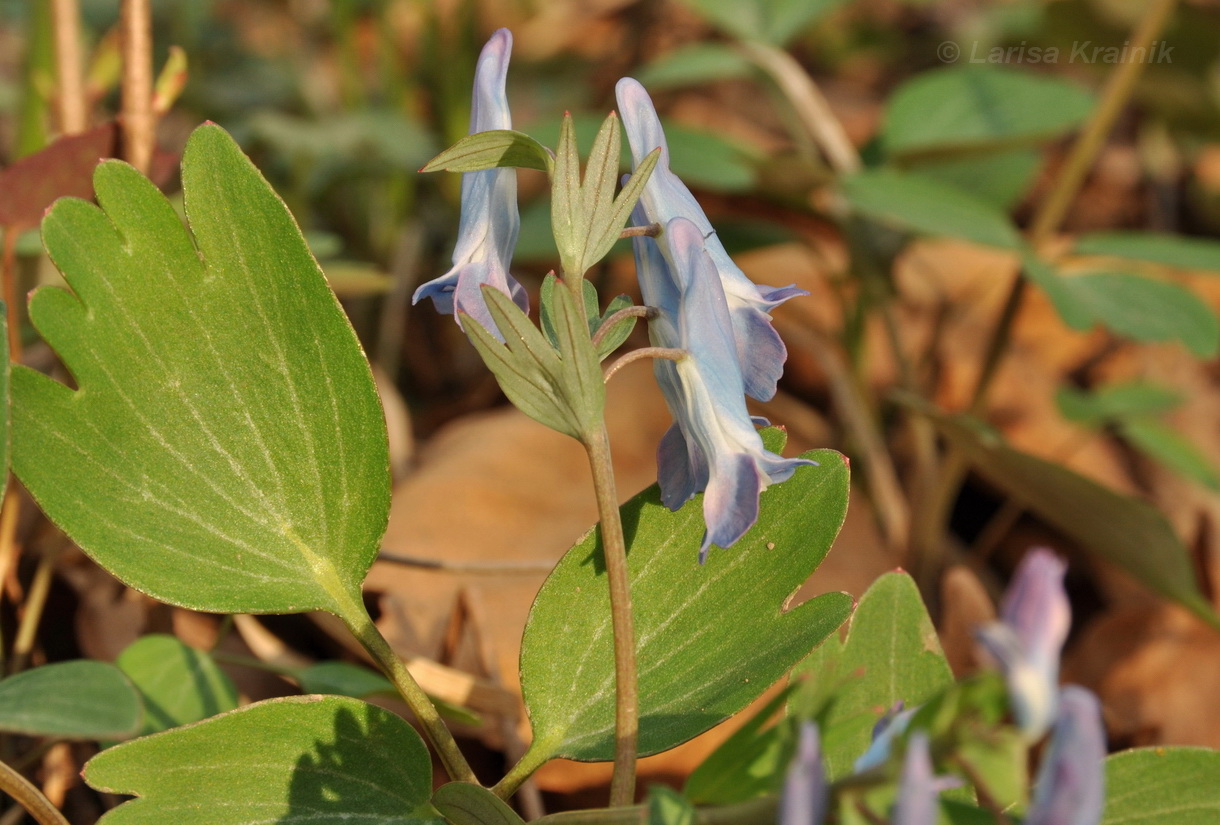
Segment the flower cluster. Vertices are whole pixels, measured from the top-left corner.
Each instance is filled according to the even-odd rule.
[[[745,396],[764,401],[774,396],[787,350],[772,325],[769,312],[784,300],[807,293],[794,287],[758,287],[732,262],[693,195],[670,169],[667,143],[652,102],[639,82],[625,77],[617,86],[617,96],[635,167],[656,148],[661,154],[634,210],[636,224],[659,226],[659,237],[636,237],[634,244],[642,298],[656,312],[648,327],[653,344],[685,353],[680,361],[656,360],[656,375],[675,421],[658,449],[658,474],[664,504],[674,511],[702,491],[706,530],[699,556],[703,560],[711,546],[729,547],[757,521],[760,495],[767,485],[787,480],[804,460],[783,458],[765,448],[755,426],[767,422],[747,414]],[[497,168],[464,173],[459,239],[451,271],[419,288],[414,299],[432,298],[438,310],[468,316],[498,335],[479,289],[490,284],[526,308],[524,290],[507,274],[519,225],[513,168]],[[500,29],[484,48],[477,67],[471,132],[511,128],[504,88],[511,35]]]
[[[1064,563],[1047,549],[1033,550],[1019,567],[1002,603],[1002,620],[979,631],[987,649],[994,651],[1002,668],[1015,721],[1031,742],[1050,732],[1050,741],[1042,759],[1024,825],[1098,825],[1104,806],[1104,761],[1106,746],[1099,702],[1094,694],[1080,686],[1058,686],[1058,662],[1070,622],[1070,609],[1063,585]],[[955,785],[953,777],[935,777],[927,732],[917,728],[917,708],[904,709],[899,703],[875,727],[872,744],[853,766],[857,774],[883,767],[894,747],[905,736],[906,750],[892,822],[898,825],[934,825],[938,819],[938,793]],[[779,825],[820,825],[829,804],[828,793],[815,728],[807,723],[787,777],[780,812]]]

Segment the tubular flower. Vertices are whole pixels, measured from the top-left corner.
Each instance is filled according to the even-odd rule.
[[[702,489],[706,491],[703,506],[706,529],[700,552],[701,563],[712,544],[728,548],[757,521],[760,494],[770,484],[787,480],[799,465],[814,463],[804,459],[785,459],[765,449],[754,424],[766,421],[749,417],[745,405],[743,379],[725,289],[705,245],[703,233],[693,221],[679,217],[668,221],[659,240],[640,236],[633,240],[644,303],[659,310],[648,329],[655,346],[684,350],[686,357],[679,361],[654,360],[656,377],[676,422],[662,439],[658,452],[658,472],[663,504],[675,511]]]
[[[453,258],[453,267],[445,274],[420,286],[414,294],[413,304],[430,297],[439,313],[467,314],[495,335],[499,334],[487,308],[479,287],[489,284],[509,296],[524,310],[528,310],[528,298],[522,286],[507,273],[519,232],[516,169],[504,167],[463,173],[459,235]],[[505,81],[512,45],[512,34],[505,28],[494,33],[481,52],[476,69],[470,133],[511,128],[511,119],[505,91]]]
[[[959,786],[961,781],[954,777],[939,777],[935,775],[930,753],[929,736],[923,731],[916,731],[909,739],[899,784],[899,792],[892,818],[893,825],[936,825],[939,812],[939,794],[943,791]]]
[[[1068,686],[1061,691],[1059,708],[1049,749],[1040,767],[1032,804],[1024,825],[1097,825],[1101,820],[1104,804],[1104,758],[1106,754],[1105,738],[1098,701],[1090,691],[1076,686]]]
[[[617,84],[616,95],[635,166],[656,147],[661,149],[660,158],[643,191],[640,201],[642,224],[656,223],[663,227],[676,217],[686,218],[695,225],[704,239],[707,252],[723,289],[728,308],[745,394],[763,402],[772,398],[786,358],[786,348],[771,324],[769,312],[776,306],[793,297],[809,293],[794,286],[777,288],[755,285],[733,262],[717,238],[709,221],[691,192],[669,168],[669,152],[661,124],[651,100],[641,84],[631,78],[623,78]]]
[[[796,754],[787,772],[780,803],[779,825],[819,825],[823,822],[829,803],[829,787],[823,762],[817,725],[812,722],[805,722],[801,726]]]
[[[978,629],[978,638],[999,664],[1004,674],[1016,722],[1023,732],[1032,739],[1040,738],[1047,730],[1055,716],[1060,656],[1070,623],[1070,606],[1063,585],[1066,564],[1047,549],[1039,548],[1028,554],[1019,567],[1006,593],[1001,606],[1001,621]]]

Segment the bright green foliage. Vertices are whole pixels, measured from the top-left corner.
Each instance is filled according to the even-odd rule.
[[[195,724],[146,737],[106,750],[86,764],[85,780],[96,789],[139,797],[107,813],[100,822],[110,825],[246,825],[253,822],[288,824],[348,821],[408,825],[444,822],[428,802],[431,792],[431,760],[426,748],[411,726],[394,714],[360,701],[337,697],[291,697],[262,702]]]
[[[1066,325],[1082,332],[1100,323],[1116,334],[1136,340],[1153,342],[1179,340],[1198,357],[1212,357],[1220,348],[1220,322],[1212,309],[1189,290],[1176,284],[1128,273],[1093,273],[1064,277],[1045,264],[1028,257],[1024,264],[1024,274],[1045,291]]]
[[[72,739],[119,739],[134,735],[140,727],[142,709],[139,694],[119,669],[109,664],[88,659],[47,665],[20,673],[0,681],[0,731]]]
[[[1211,825],[1220,820],[1220,752],[1210,749],[1187,747],[1158,747],[1129,750],[1112,755],[1106,761],[1106,777],[1107,797],[1101,825]]]
[[[1083,547],[1126,570],[1145,586],[1187,607],[1208,622],[1220,627],[1220,621],[1199,589],[1189,554],[1162,513],[1146,502],[1114,492],[1066,468],[1003,445],[995,435],[982,436],[966,419],[946,418],[936,422],[951,442],[966,455],[977,471],[1000,490],[1018,501]]]
[[[865,170],[842,181],[843,194],[855,209],[883,223],[922,234],[953,237],[984,245],[1013,249],[1020,247],[1021,239],[1015,228],[1004,214],[988,202],[934,179],[887,169]]]
[[[139,734],[144,735],[204,719],[238,707],[237,688],[208,654],[185,645],[173,636],[156,634],[143,637],[126,648],[117,660],[117,664],[142,695],[145,711]]]
[[[842,455],[823,449],[805,455],[820,462],[820,466],[798,468],[793,478],[763,493],[758,524],[730,550],[714,550],[706,564],[698,565],[697,555],[704,529],[700,495],[674,514],[662,506],[655,485],[623,506],[638,647],[641,754],[668,749],[714,726],[749,703],[844,621],[851,601],[845,594],[829,593],[785,613],[783,605],[826,554],[845,517],[849,473]],[[534,739],[525,761],[539,764],[555,756],[595,761],[614,757],[614,670],[607,586],[597,534],[594,529],[560,561],[539,592],[524,633],[521,663],[523,691],[534,729]],[[780,449],[771,431],[769,448]]]
[[[503,801],[488,790],[478,785],[460,782],[452,782],[441,787],[433,794],[432,803],[444,816],[451,825],[524,825],[524,820]]]
[[[778,792],[793,752],[794,736],[790,725],[782,718],[778,721],[774,718],[784,705],[792,690],[790,686],[770,701],[749,720],[731,735],[690,774],[683,789],[684,796],[697,804],[730,804],[744,801],[769,792]]]
[[[914,582],[906,573],[890,573],[878,579],[862,597],[852,617],[845,642],[832,636],[793,670],[792,679],[808,679],[789,706],[803,716],[817,714],[821,724],[823,750],[829,775],[836,779],[849,774],[855,761],[867,750],[875,723],[901,699],[908,708],[922,703],[952,683],[952,677],[933,626]],[[826,703],[832,690],[834,699]]]
[[[1155,263],[1174,268],[1220,272],[1220,241],[1162,233],[1142,232],[1105,232],[1082,236],[1077,242],[1073,250],[1077,254],[1116,257]]]
[[[660,785],[654,785],[649,788],[647,802],[647,825],[696,825],[696,811],[692,804],[680,794],[670,788]]]
[[[507,397],[521,411],[550,428],[578,439],[600,427],[604,406],[605,387],[598,358],[592,346],[586,321],[576,309],[570,290],[565,287],[553,290],[550,304],[551,322],[557,345],[553,346],[525,314],[505,294],[485,285],[482,291],[493,319],[506,340],[502,345],[477,323],[467,323],[466,332]]]
[[[1054,77],[994,66],[962,65],[921,73],[895,90],[887,105],[882,138],[887,155],[904,155],[952,150],[1009,149],[1053,138],[1082,124],[1093,107],[1093,96],[1081,87]]]
[[[777,46],[783,46],[830,11],[843,4],[846,0],[685,0],[699,13],[731,35],[744,40],[761,40]]]
[[[444,171],[453,172],[468,172],[500,167],[518,167],[535,169],[550,173],[555,163],[550,152],[536,140],[528,135],[513,130],[490,130],[466,136],[431,160],[419,171],[424,172]]]
[[[46,513],[98,562],[131,586],[173,604],[216,612],[290,612],[319,609],[341,612],[358,603],[360,584],[375,555],[388,515],[389,483],[385,421],[360,345],[285,206],[224,130],[207,124],[191,135],[182,165],[185,202],[192,232],[188,233],[163,195],[130,166],[113,160],[99,165],[94,180],[101,209],[79,200],[60,200],[43,221],[44,243],[74,292],[44,287],[31,299],[32,320],[73,372],[78,392],[24,367],[13,372],[14,469]]]
[[[606,255],[618,239],[660,155],[659,148],[647,155],[616,196],[621,145],[621,127],[617,116],[612,113],[604,122],[594,141],[583,179],[581,173],[574,125],[570,115],[565,115],[561,131],[552,183],[552,230],[566,277],[579,277]]]

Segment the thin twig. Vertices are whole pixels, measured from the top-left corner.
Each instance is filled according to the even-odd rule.
[[[0,789],[14,799],[41,825],[71,825],[68,821],[33,784],[7,764],[0,760]]]
[[[384,550],[378,554],[378,561],[454,574],[511,575],[533,575],[547,573],[554,568],[555,562],[547,560],[531,561],[452,561],[426,558]]]
[[[760,42],[742,42],[736,45],[740,52],[771,77],[792,105],[800,121],[821,148],[832,168],[844,176],[860,170],[862,160],[839,120],[835,116],[827,100],[810,76],[793,57],[784,50]]]
[[[155,115],[153,109],[153,74],[151,28],[151,14],[149,0],[122,0],[120,17],[121,47],[123,57],[121,119],[124,158],[142,173],[149,174],[155,142]]]
[[[76,134],[86,130],[88,119],[87,96],[85,90],[80,39],[81,35],[80,16],[77,0],[53,0],[52,6],[56,69],[57,104],[60,133],[65,135]]]
[[[609,316],[600,326],[592,338],[592,342],[595,349],[597,348],[617,323],[625,318],[634,317],[650,320],[657,317],[658,312],[654,307],[638,306],[631,306],[618,311]]]
[[[33,650],[36,635],[45,607],[51,584],[57,552],[46,552],[40,559],[24,603],[24,608],[14,642],[12,659],[10,665],[10,673],[16,673],[25,667]]]
[[[652,358],[658,358],[678,362],[683,360],[689,355],[685,350],[673,348],[655,347],[644,347],[630,352],[612,364],[604,373],[604,381],[608,382],[622,368],[636,361]]]

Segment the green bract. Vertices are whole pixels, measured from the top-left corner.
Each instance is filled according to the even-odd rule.
[[[206,124],[191,135],[182,164],[189,233],[163,194],[124,162],[104,161],[94,175],[100,209],[80,200],[60,200],[43,221],[44,243],[72,289],[42,288],[31,301],[31,317],[73,374],[77,392],[25,367],[13,371],[14,469],[47,514],[99,563],[132,586],[170,603],[215,612],[289,612],[319,609],[350,613],[385,526],[390,499],[386,431],[372,378],[358,341],[284,204],[222,129]]]

